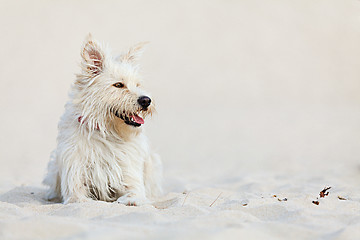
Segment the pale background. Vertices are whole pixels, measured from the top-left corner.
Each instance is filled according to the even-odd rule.
[[[234,177],[268,174],[286,176],[309,176],[308,180],[336,175],[342,177],[353,186],[360,186],[360,1],[354,0],[280,0],[140,1],[2,1],[0,9],[0,77],[1,81],[0,96],[1,111],[0,138],[0,189],[2,193],[20,185],[40,186],[50,154],[56,145],[57,123],[63,111],[69,88],[79,70],[80,47],[86,35],[91,32],[95,38],[110,45],[114,51],[121,51],[140,41],[150,41],[141,61],[145,85],[155,98],[158,112],[145,126],[153,147],[163,158],[167,191],[181,191],[187,187],[225,182]],[[319,187],[332,182],[320,181]]]
[[[303,1],[112,1],[14,1],[3,2],[0,9],[1,47],[0,69],[1,89],[1,145],[1,185],[27,183],[38,184],[42,179],[50,153],[55,146],[58,119],[62,113],[70,85],[79,69],[78,64],[80,47],[87,33],[91,32],[98,40],[108,43],[115,51],[121,51],[139,41],[150,41],[141,61],[145,84],[157,103],[158,113],[146,126],[152,144],[161,155],[167,170],[175,174],[198,175],[201,168],[202,177],[230,172],[238,173],[261,170],[274,166],[280,171],[302,171],[310,169],[320,171],[319,167],[335,169],[339,166],[353,168],[360,165],[360,1]],[[17,174],[21,170],[30,174]]]

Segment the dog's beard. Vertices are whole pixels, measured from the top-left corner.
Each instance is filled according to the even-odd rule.
[[[126,124],[135,127],[140,127],[144,122],[143,118],[138,115],[139,114],[133,113],[131,114],[119,113],[119,111],[113,111],[114,115],[119,118],[123,120],[125,123]]]

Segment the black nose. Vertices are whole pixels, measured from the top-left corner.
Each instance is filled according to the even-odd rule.
[[[142,97],[139,97],[138,101],[139,105],[143,107],[145,110],[151,103],[151,99],[149,97],[145,96],[140,96]]]

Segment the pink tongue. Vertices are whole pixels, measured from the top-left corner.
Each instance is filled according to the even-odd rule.
[[[140,124],[144,124],[144,120],[140,117],[136,115],[133,115],[133,118],[136,123]]]

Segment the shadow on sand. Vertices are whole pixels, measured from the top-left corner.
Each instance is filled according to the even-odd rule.
[[[17,205],[29,204],[42,205],[55,204],[60,202],[58,202],[48,201],[45,196],[46,192],[46,189],[44,188],[28,186],[20,186],[0,195],[0,201]]]

